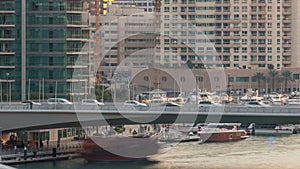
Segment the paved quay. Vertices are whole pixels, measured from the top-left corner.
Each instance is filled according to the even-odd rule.
[[[24,149],[20,148],[15,152],[13,150],[9,149],[4,149],[1,156],[0,164],[7,164],[5,165],[13,164],[28,163],[45,161],[58,160],[66,160],[81,157],[80,153],[78,152],[83,149],[82,148],[80,144],[76,143],[77,144],[64,145],[60,145],[62,146],[58,148],[56,147],[48,147],[43,149],[35,150],[37,149],[32,149],[26,150],[25,154]],[[2,169],[1,166],[0,169]]]
[[[1,164],[0,165],[0,169],[17,169],[15,168]]]

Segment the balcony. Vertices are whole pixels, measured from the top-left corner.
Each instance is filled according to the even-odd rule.
[[[292,14],[291,10],[284,10],[283,13],[283,15],[291,15]]]
[[[85,50],[80,48],[68,48],[67,50],[67,54],[88,54],[88,51]]]
[[[289,59],[283,59],[282,62],[283,64],[288,65],[286,64],[291,64],[291,60]]]
[[[289,43],[283,43],[282,46],[284,48],[291,48],[291,44]]]
[[[281,37],[283,38],[282,39],[286,40],[290,40],[291,38],[291,36],[289,35],[285,35]]]
[[[231,35],[233,36],[220,36],[222,40],[223,39],[230,39],[228,40],[233,39],[234,40],[241,39],[241,36],[235,36]]]
[[[220,47],[231,48],[236,47],[237,48],[241,46],[240,44],[215,44],[215,47],[219,47],[222,48]]]
[[[15,38],[1,38],[0,36],[0,41],[15,41]]]
[[[231,3],[230,5],[230,2],[226,2],[216,1],[215,6],[218,7],[227,7],[225,6],[230,7]]]
[[[283,27],[282,30],[288,32],[292,31],[291,30],[291,27]]]
[[[264,44],[250,44],[250,47],[266,47],[268,45]]]
[[[265,31],[266,29],[266,27],[250,27],[250,30],[253,31]]]
[[[291,24],[292,23],[290,19],[288,18],[286,18],[281,21],[285,24]]]
[[[287,52],[283,52],[283,54],[282,54],[284,57],[291,56],[291,52],[289,51],[285,51]]]
[[[266,64],[266,61],[250,61],[251,66],[252,65],[265,64]]]
[[[0,65],[0,69],[15,69],[15,66],[7,65]]]
[[[266,3],[264,2],[258,2],[254,3],[251,3],[250,6],[266,6]]]
[[[79,35],[70,35],[72,36],[67,36],[67,39],[65,40],[70,41],[88,41],[88,37],[87,36]]]
[[[239,27],[232,27],[234,28],[228,27],[215,27],[215,30],[218,31],[239,31],[242,29]]]
[[[266,39],[266,36],[250,36],[250,39],[258,39],[261,40],[259,39],[264,40]]]

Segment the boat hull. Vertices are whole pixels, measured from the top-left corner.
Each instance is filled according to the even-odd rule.
[[[221,131],[203,132],[199,132],[198,134],[200,137],[201,142],[223,142],[232,141],[236,141],[247,138],[246,132],[243,130],[235,130],[237,131],[231,130],[227,131],[227,130],[225,131]]]
[[[148,156],[153,155],[158,153],[159,147],[156,139],[148,138],[141,138],[123,137],[103,138],[99,138],[93,137],[95,138],[90,138],[84,141],[82,145],[84,149],[80,152],[83,158],[84,158],[88,161],[94,162],[97,161],[128,161],[145,160]]]

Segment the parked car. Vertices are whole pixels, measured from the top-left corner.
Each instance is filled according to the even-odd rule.
[[[219,106],[223,106],[221,104],[212,102],[210,101],[200,101],[199,104],[200,107],[208,107]]]
[[[124,105],[127,106],[137,106],[146,107],[147,105],[143,103],[141,103],[135,100],[128,100],[124,102]]]
[[[48,104],[73,104],[73,103],[67,100],[68,99],[58,98],[49,98],[47,101]]]
[[[93,99],[83,99],[81,103],[81,104],[86,105],[97,105],[102,106],[105,104],[102,102],[98,102],[97,100]]]
[[[180,107],[183,105],[176,104],[178,103],[170,102],[166,102],[162,104],[162,106],[175,107]]]
[[[265,102],[257,101],[247,101],[249,102],[245,102],[245,106],[250,107],[269,107],[269,105],[264,103]]]

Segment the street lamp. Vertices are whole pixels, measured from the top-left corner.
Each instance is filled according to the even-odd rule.
[[[228,75],[228,79],[227,92],[229,101],[228,99],[229,102],[230,100],[230,96],[231,94],[230,85],[231,87],[230,82],[230,75],[228,72],[227,77]]]
[[[9,77],[9,73],[7,71],[6,75],[7,79],[7,102],[9,102],[9,80],[8,82]]]
[[[196,105],[197,111],[199,111],[198,107],[199,109],[199,101],[198,94],[199,96],[198,91],[198,85],[199,77],[197,74],[196,79]]]
[[[0,101],[2,102],[3,101],[2,98],[2,82],[0,78],[0,83],[1,81],[0,86]]]

